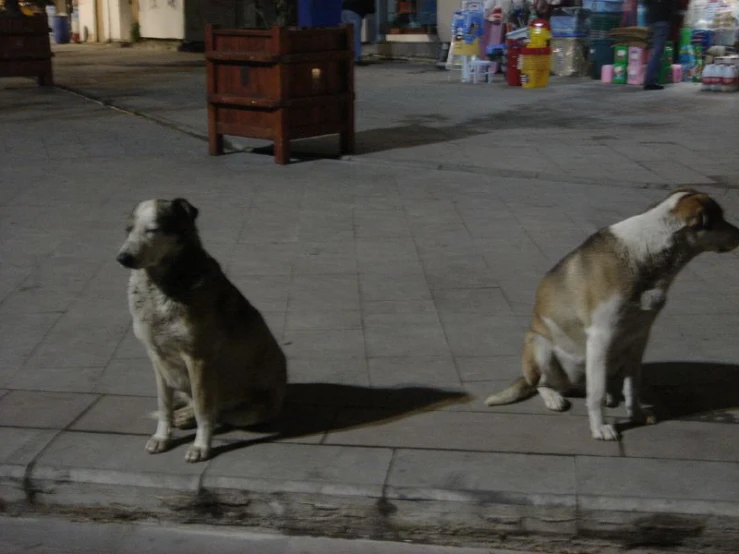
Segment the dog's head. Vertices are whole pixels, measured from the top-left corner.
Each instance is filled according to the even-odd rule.
[[[731,251],[739,247],[739,229],[725,220],[723,209],[716,201],[706,194],[689,189],[680,189],[672,194],[677,198],[671,213],[681,224],[681,234],[691,248],[695,249],[697,252],[710,251],[722,253]]]
[[[132,269],[143,269],[160,265],[163,261],[176,255],[188,241],[198,240],[195,222],[199,211],[185,199],[179,198],[173,200],[148,200],[140,203],[131,213],[126,229],[127,237],[119,251],[116,259],[123,266]]]

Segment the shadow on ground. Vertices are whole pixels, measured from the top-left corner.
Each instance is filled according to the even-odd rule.
[[[214,447],[212,453],[213,457],[234,450],[265,442],[303,437],[323,433],[383,424],[420,413],[437,410],[451,404],[470,402],[471,397],[459,391],[450,391],[428,387],[376,388],[360,386],[322,383],[288,384],[286,406],[282,418],[272,423],[249,428],[253,432],[267,434],[261,437],[251,437]],[[339,415],[338,408],[353,408]],[[183,437],[182,442],[189,440]]]
[[[739,365],[731,364],[703,362],[686,362],[668,361],[643,364],[643,386],[645,393],[645,400],[654,403],[658,420],[683,419],[698,421],[730,423],[739,423]]]

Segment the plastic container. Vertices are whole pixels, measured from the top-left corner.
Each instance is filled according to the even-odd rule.
[[[58,44],[66,44],[70,42],[70,32],[69,19],[66,14],[58,14],[54,16],[53,23],[53,28],[52,26],[54,41]]]
[[[626,65],[613,65],[613,76],[612,83],[616,85],[622,85],[627,83],[627,69]]]
[[[583,0],[583,8],[596,13],[614,13],[623,12],[624,0]]]
[[[646,65],[642,64],[643,65],[630,65],[627,70],[627,84],[639,86],[644,84],[644,80],[646,71]]]
[[[641,65],[647,63],[646,51],[643,47],[631,46],[628,49],[628,65]]]
[[[627,65],[629,60],[629,56],[628,52],[630,47],[623,45],[617,45],[613,47],[614,57],[614,65]]]
[[[601,82],[610,84],[612,83],[614,66],[609,64],[610,65],[603,65],[601,68]]]
[[[516,41],[508,41],[506,51],[506,81],[509,86],[521,86],[521,75],[518,66],[518,58],[520,54],[521,48]]]

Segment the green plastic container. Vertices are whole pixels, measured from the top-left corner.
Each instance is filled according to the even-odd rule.
[[[686,46],[691,45],[692,35],[692,28],[680,28],[680,43],[679,45],[681,49]]]
[[[628,46],[622,45],[615,45],[614,48],[614,65],[621,65],[625,66],[628,65]]]

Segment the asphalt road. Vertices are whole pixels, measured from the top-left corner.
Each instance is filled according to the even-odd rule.
[[[484,549],[456,548],[363,540],[350,540],[298,537],[252,533],[231,528],[192,526],[168,526],[153,524],[80,523],[51,519],[30,519],[1,517],[0,522],[0,554],[202,554],[206,553],[223,554],[427,554],[527,554],[520,552]]]

